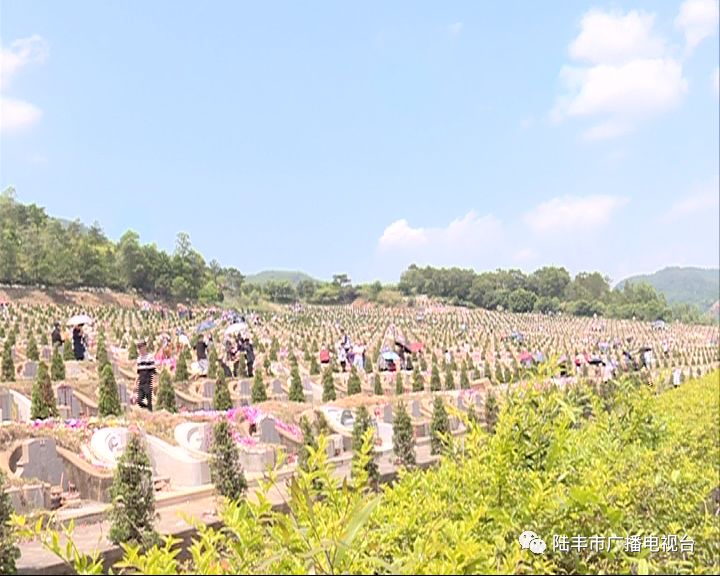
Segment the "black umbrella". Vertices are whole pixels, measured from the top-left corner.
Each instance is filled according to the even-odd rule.
[[[599,358],[592,358],[588,363],[591,365],[605,365],[605,362]]]
[[[652,351],[652,348],[648,346],[645,346],[639,349],[641,353],[644,352]]]

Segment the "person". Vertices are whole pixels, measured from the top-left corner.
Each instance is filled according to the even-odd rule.
[[[64,343],[64,339],[63,339],[61,331],[59,322],[54,322],[54,329],[51,335],[51,343],[53,348],[57,346],[62,347]]]
[[[152,413],[152,400],[154,381],[157,374],[154,355],[148,352],[147,343],[145,339],[140,339],[136,343],[138,353],[137,362],[137,371],[136,386],[134,396],[138,406],[143,407]]]
[[[345,349],[341,346],[338,349],[338,359],[341,366],[343,372],[345,372],[347,358]]]
[[[323,364],[329,364],[330,362],[330,353],[326,346],[323,346],[319,354],[320,363]]]
[[[200,375],[203,376],[207,375],[209,364],[207,356],[207,350],[208,346],[206,340],[204,336],[200,336],[197,341],[196,346],[196,355],[198,364],[200,371]]]
[[[78,325],[73,328],[72,338],[73,340],[73,348],[75,359],[79,361],[83,360],[85,356],[84,333],[83,335],[82,325]]]
[[[247,371],[248,377],[253,377],[253,370],[255,358],[253,346],[249,339],[245,338],[243,347],[245,352],[246,357]]]

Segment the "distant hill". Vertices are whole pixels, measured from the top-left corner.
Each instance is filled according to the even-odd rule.
[[[619,282],[617,286],[621,288],[626,282],[637,283],[644,282],[649,284],[664,295],[669,304],[684,303],[697,306],[702,312],[706,312],[718,301],[720,289],[720,269],[707,269],[692,267],[667,267],[653,274],[634,276]]]
[[[270,281],[289,281],[294,287],[303,280],[315,282],[319,282],[318,280],[303,272],[299,271],[267,270],[253,275],[248,275],[245,280],[247,283],[252,284],[263,285]]]

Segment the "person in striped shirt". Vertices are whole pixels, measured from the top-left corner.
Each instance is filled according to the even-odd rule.
[[[137,362],[137,377],[135,385],[135,392],[134,396],[139,407],[152,411],[152,398],[155,378],[157,374],[154,355],[148,351],[146,339],[140,339],[136,344],[138,353]]]

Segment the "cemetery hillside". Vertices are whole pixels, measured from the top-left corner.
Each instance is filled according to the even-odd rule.
[[[542,2],[239,2],[230,0],[127,2],[0,0],[0,575],[184,575],[583,575],[720,575],[720,0]]]
[[[154,299],[178,302],[253,304],[264,302],[286,304],[300,300],[312,304],[349,304],[359,301],[391,305],[413,303],[416,296],[428,296],[450,304],[493,310],[547,313],[562,312],[582,316],[600,315],[614,318],[693,322],[713,322],[712,316],[676,298],[672,306],[649,283],[625,281],[615,290],[611,289],[610,279],[598,272],[580,273],[573,278],[563,267],[543,267],[530,274],[514,269],[480,273],[467,269],[419,268],[412,264],[402,275],[397,286],[384,286],[377,282],[366,285],[353,285],[346,274],[336,274],[330,282],[319,281],[301,272],[268,271],[246,277],[235,267],[223,267],[215,260],[208,261],[193,248],[188,234],[178,233],[175,251],[170,255],[153,245],[142,244],[136,232],[128,231],[116,243],[107,238],[97,223],[89,227],[77,221],[70,222],[47,215],[43,208],[18,202],[11,187],[0,195],[0,224],[4,232],[0,238],[0,284],[31,287],[108,289],[133,292]],[[698,284],[697,291],[708,293],[706,274],[688,278],[686,291]]]

